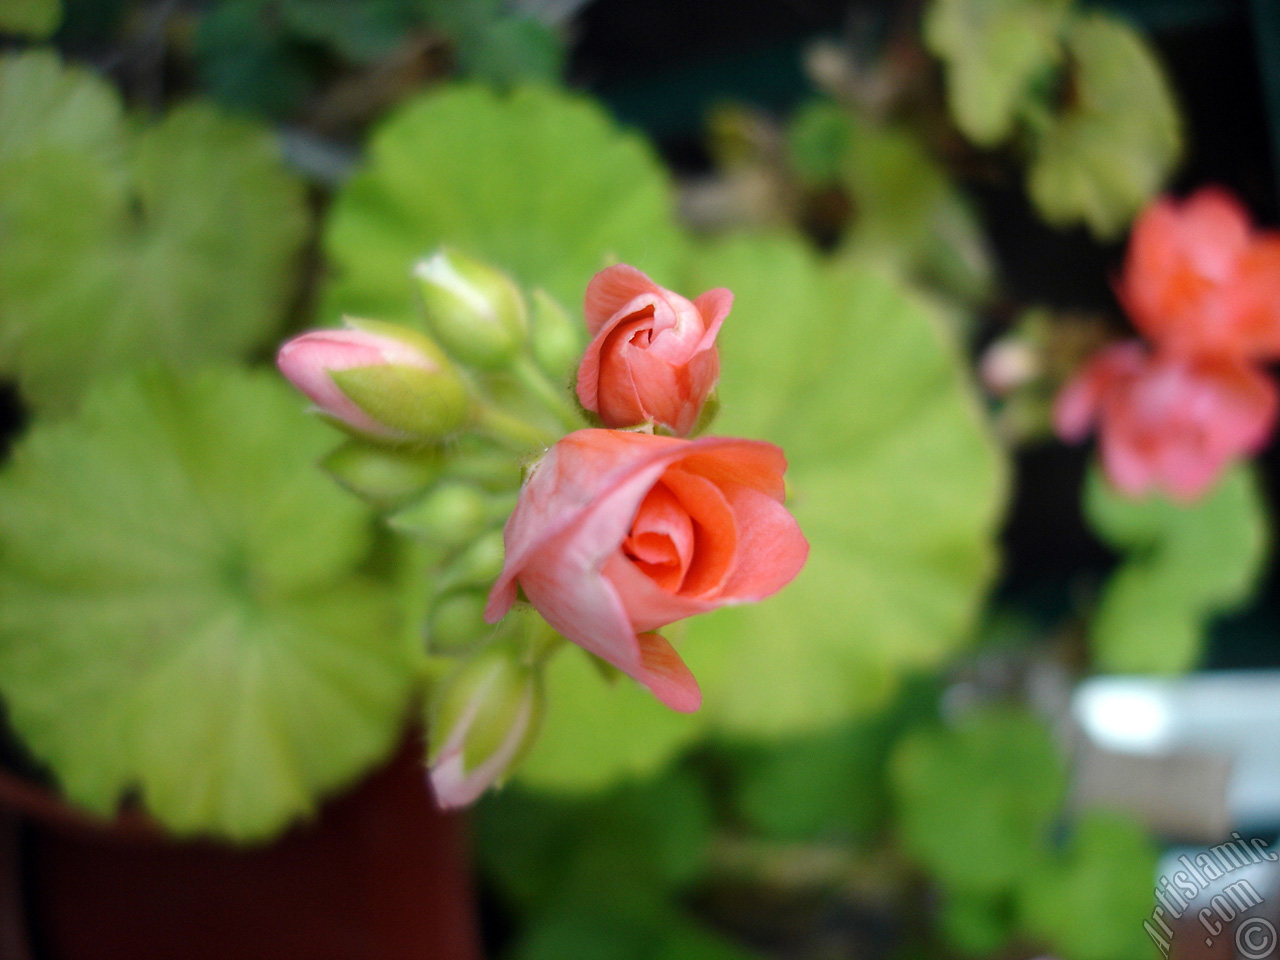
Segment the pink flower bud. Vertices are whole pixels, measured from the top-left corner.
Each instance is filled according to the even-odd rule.
[[[544,696],[539,669],[522,662],[517,647],[499,642],[460,665],[443,683],[435,698],[428,727],[430,780],[439,805],[445,810],[465,806],[475,801],[487,788],[502,784],[533,742],[539,728]]]
[[[697,424],[701,410],[719,376],[719,361],[715,340],[734,298],[727,289],[714,289],[691,301],[654,283],[638,269],[620,264],[599,272],[588,285],[584,307],[587,326],[593,337],[579,367],[576,391],[583,408],[597,413],[606,427],[630,427],[652,422],[665,426],[678,436],[686,436]]]
[[[348,328],[307,332],[285,343],[278,352],[277,363],[280,371],[324,413],[363,435],[386,440],[401,440],[436,437],[456,429],[465,419],[468,403],[463,384],[429,339],[413,331],[384,324],[347,320]]]

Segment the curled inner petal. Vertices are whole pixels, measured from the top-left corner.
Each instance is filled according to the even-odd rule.
[[[662,483],[672,491],[690,520],[693,532],[693,546],[692,555],[679,590],[682,595],[693,597],[708,595],[720,589],[732,571],[737,553],[738,535],[736,518],[722,490],[706,478],[674,466],[665,472]]]
[[[695,554],[695,539],[693,522],[672,492],[660,482],[652,488],[642,502],[630,532],[622,546],[624,553],[648,576],[664,589],[675,592],[679,590]]]

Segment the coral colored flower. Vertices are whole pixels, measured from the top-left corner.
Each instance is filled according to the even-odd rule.
[[[774,593],[795,577],[805,562],[809,546],[783,502],[785,460],[780,449],[767,443],[725,438],[689,440],[591,428],[575,432],[558,442],[534,469],[505,528],[505,566],[489,597],[485,619],[496,623],[516,601],[518,585],[531,603],[559,633],[643,683],[666,705],[680,711],[696,711],[702,699],[696,680],[668,642],[652,631],[683,618],[725,605],[757,601]]]
[[[629,427],[653,421],[666,427],[679,436],[686,436],[696,425],[702,406],[714,387],[719,374],[719,362],[715,339],[732,305],[732,293],[723,287],[706,292],[692,302],[655,284],[643,273],[628,265],[616,265],[599,272],[588,285],[584,307],[586,324],[593,337],[585,352],[578,371],[577,394],[584,408],[597,413],[607,427]]]
[[[1253,230],[1247,211],[1231,195],[1220,189],[1204,188],[1180,203],[1166,197],[1151,205],[1134,224],[1118,293],[1139,329],[1165,350],[1186,354],[1211,353],[1258,359],[1280,357],[1280,233]]]
[[[1191,501],[1206,491],[1231,461],[1256,451],[1266,440],[1275,424],[1278,396],[1274,381],[1248,363],[1224,357],[1186,357],[1149,353],[1140,342],[1129,341],[1105,348],[1080,370],[1057,397],[1054,413],[1056,430],[1064,441],[1081,441],[1096,424],[1100,434],[1102,464],[1113,486],[1134,497],[1158,488],[1178,500]]]

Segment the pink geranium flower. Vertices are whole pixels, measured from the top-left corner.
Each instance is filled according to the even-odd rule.
[[[1224,190],[1205,187],[1181,202],[1166,197],[1149,206],[1134,224],[1118,293],[1139,330],[1164,350],[1187,355],[1216,354],[1255,359],[1280,358],[1280,233],[1254,230],[1245,207]]]
[[[716,288],[691,301],[654,283],[643,273],[628,265],[616,265],[599,272],[588,285],[584,307],[586,324],[593,337],[579,366],[576,390],[583,407],[598,414],[606,427],[628,427],[654,422],[683,437],[697,424],[700,412],[719,376],[719,362],[715,338],[732,305],[732,292]]]
[[[1277,415],[1277,390],[1274,381],[1250,364],[1227,357],[1201,356],[1189,357],[1150,352],[1139,341],[1129,341],[1107,347],[1081,368],[1057,397],[1054,413],[1056,431],[1065,441],[1080,441],[1097,426],[1100,437],[1102,464],[1111,483],[1122,492],[1136,497],[1158,489],[1181,501],[1193,500],[1206,491],[1230,462],[1254,452],[1268,439]]]
[[[533,470],[505,527],[506,564],[489,597],[485,619],[496,623],[517,600],[517,586],[559,633],[646,685],[666,705],[680,711],[696,711],[702,699],[697,683],[677,652],[655,630],[680,619],[725,605],[757,601],[775,592],[797,575],[807,556],[808,544],[783,504],[785,459],[778,447],[762,442],[722,438],[689,440],[591,428],[575,432],[558,442]]]

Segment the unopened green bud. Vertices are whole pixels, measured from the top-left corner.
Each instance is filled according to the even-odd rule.
[[[486,599],[483,592],[468,590],[448,594],[436,600],[430,615],[428,629],[428,646],[432,653],[448,653],[469,647],[491,632],[492,628],[485,623],[483,615]]]
[[[445,469],[446,476],[474,484],[490,491],[517,491],[521,485],[523,477],[523,468],[521,460],[513,456],[510,451],[495,447],[486,440],[483,446],[467,443],[471,440],[480,441],[479,437],[468,437],[464,435],[460,440],[456,452]]]
[[[463,550],[442,573],[437,586],[441,591],[462,587],[487,587],[495,581],[501,572],[504,558],[504,544],[502,531],[494,530],[481,536]]]
[[[531,344],[534,357],[539,366],[547,375],[564,382],[574,375],[582,358],[585,345],[585,327],[582,322],[576,321],[560,303],[539,288],[531,293]]]
[[[527,332],[526,306],[519,289],[506,274],[484,263],[453,251],[442,250],[418,262],[414,268],[429,326],[446,350],[459,361],[479,369],[490,370],[506,365],[523,345]]]
[[[367,443],[353,438],[326,455],[321,465],[338,483],[380,510],[391,510],[412,502],[439,477],[444,465],[444,456],[438,447],[391,447]]]
[[[429,711],[428,732],[431,779],[439,805],[448,809],[470,804],[492,785],[501,784],[535,739],[543,710],[544,696],[540,670],[521,661],[518,644],[498,642],[463,663],[440,684]]]
[[[456,547],[473,540],[488,527],[506,517],[514,506],[513,496],[491,494],[474,485],[463,482],[443,481],[419,502],[392,516],[389,520],[390,525],[399,532],[439,545]]]

